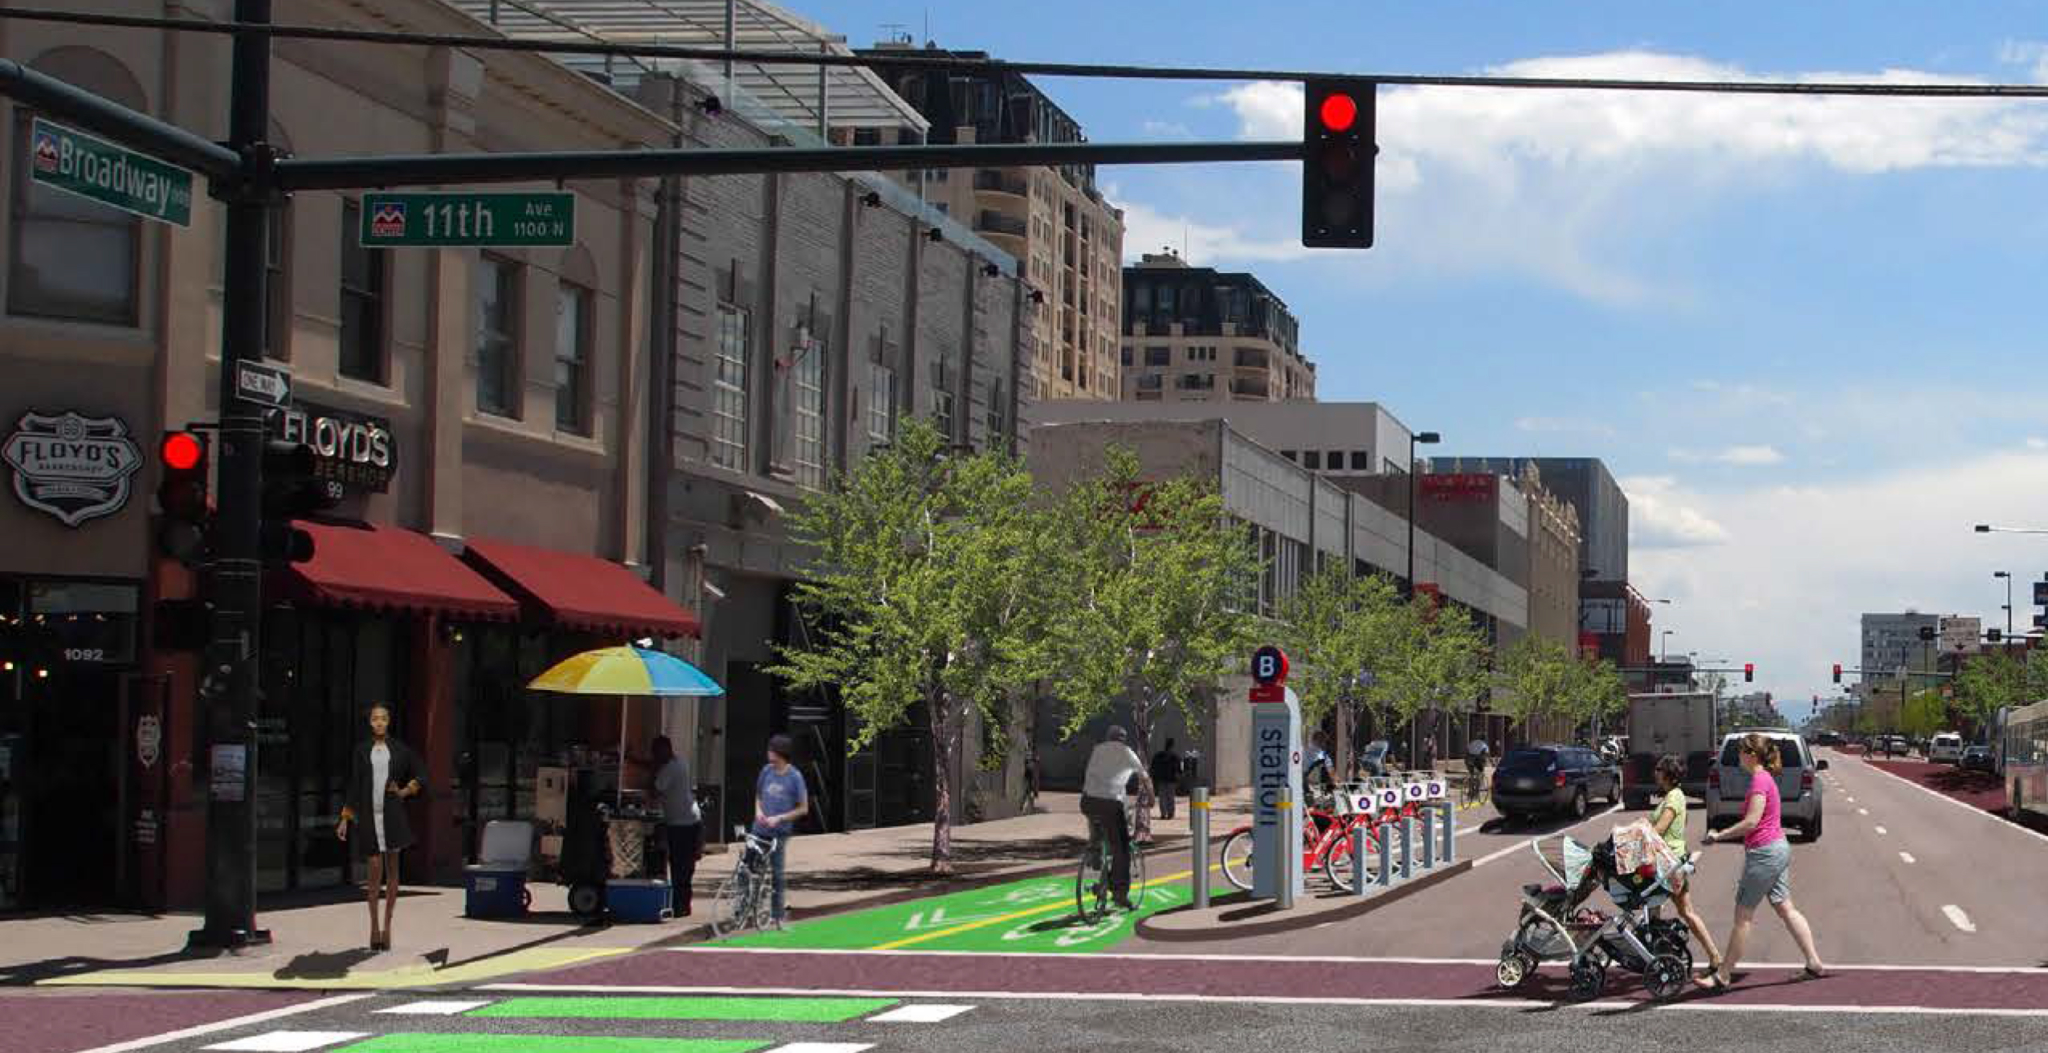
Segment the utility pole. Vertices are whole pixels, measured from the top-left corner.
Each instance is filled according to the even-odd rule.
[[[237,394],[238,363],[260,361],[265,343],[267,230],[276,203],[275,150],[267,140],[270,111],[270,44],[268,35],[239,31],[233,38],[228,147],[243,159],[235,177],[213,182],[213,193],[226,204],[219,437],[216,519],[211,534],[213,551],[206,593],[214,607],[199,696],[209,749],[205,912],[203,926],[189,935],[194,947],[232,947],[269,942],[269,934],[255,925],[255,787],[258,758],[255,730],[259,682],[261,471],[266,439],[264,410]],[[235,0],[235,20],[255,26],[272,22],[271,0]]]

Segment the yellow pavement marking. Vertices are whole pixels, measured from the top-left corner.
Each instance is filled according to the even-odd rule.
[[[1002,915],[976,920],[922,934],[902,938],[875,946],[871,950],[891,950],[1012,920],[1066,909],[1070,904],[1063,901],[1020,910]],[[1176,882],[1191,877],[1195,871],[1191,869],[1145,881],[1136,891],[1142,892],[1155,886]],[[1221,871],[1221,862],[1208,867],[1210,872]]]
[[[42,986],[112,986],[333,989],[397,989],[475,982],[520,972],[558,968],[631,952],[632,948],[612,948],[560,949],[539,948],[517,951],[451,967],[437,969],[427,963],[331,976],[291,976],[287,967],[268,971],[240,972],[191,972],[148,970],[106,970],[39,981]]]

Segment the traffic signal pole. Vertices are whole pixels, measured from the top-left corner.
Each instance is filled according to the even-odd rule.
[[[270,104],[270,43],[267,35],[242,31],[233,37],[229,149],[241,160],[234,176],[212,181],[213,194],[226,204],[222,350],[219,377],[219,445],[216,516],[210,533],[212,554],[206,593],[213,603],[212,632],[204,657],[197,718],[206,721],[208,799],[205,907],[203,926],[188,936],[192,947],[235,947],[270,941],[255,919],[255,801],[262,595],[259,545],[265,429],[264,408],[237,395],[237,365],[260,361],[266,341],[267,228],[277,201],[274,148],[267,142]],[[236,21],[260,26],[271,21],[271,0],[235,0]]]

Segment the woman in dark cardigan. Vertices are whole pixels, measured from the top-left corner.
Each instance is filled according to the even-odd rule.
[[[422,792],[419,758],[406,746],[389,736],[390,710],[382,704],[372,705],[368,717],[371,739],[353,749],[350,779],[336,834],[351,845],[358,860],[367,862],[366,894],[370,915],[370,949],[391,949],[391,930],[400,881],[399,853],[414,842],[404,801]],[[384,910],[380,929],[378,908],[379,886],[383,886]]]

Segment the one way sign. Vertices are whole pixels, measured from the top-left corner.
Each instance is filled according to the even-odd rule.
[[[289,405],[291,398],[290,373],[283,368],[244,360],[237,363],[236,392],[241,399],[264,406],[282,409]]]

